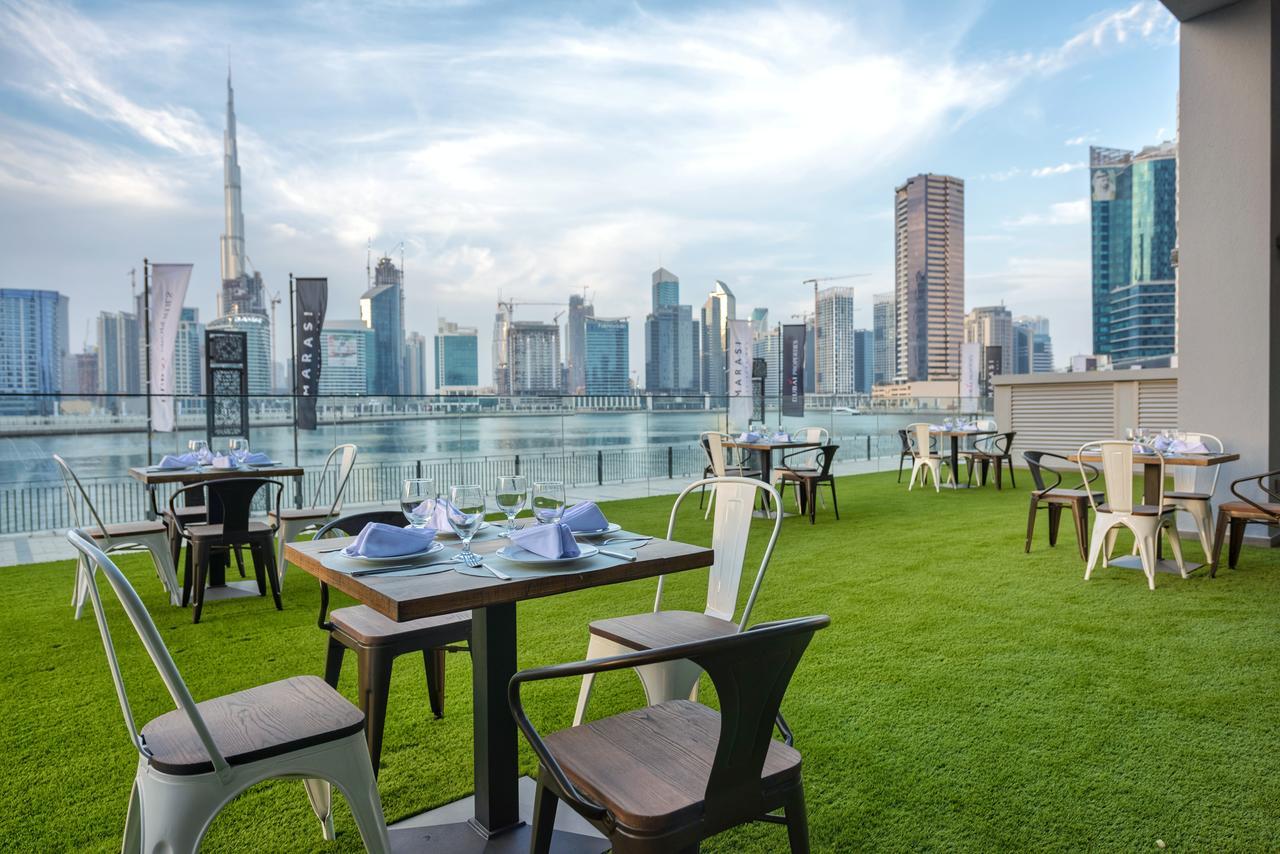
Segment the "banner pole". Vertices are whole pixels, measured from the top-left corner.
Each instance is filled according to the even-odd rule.
[[[152,434],[152,402],[151,351],[151,332],[149,296],[150,287],[149,266],[149,259],[144,258],[144,345],[146,408],[147,446],[147,466],[151,465],[153,461]]]
[[[297,386],[297,351],[295,311],[295,290],[294,275],[290,272],[289,280],[290,324],[291,386],[293,417],[293,442],[294,466],[298,465],[299,458],[298,441],[298,409]]]

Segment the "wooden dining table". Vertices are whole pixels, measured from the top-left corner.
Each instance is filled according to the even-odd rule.
[[[763,440],[755,441],[744,441],[732,440],[721,443],[723,447],[734,448],[749,451],[756,455],[760,479],[767,484],[773,484],[772,474],[774,470],[773,455],[775,451],[786,451],[806,449],[815,449],[821,447],[821,443],[808,441],[796,441],[776,442]],[[803,502],[804,490],[797,490],[802,497],[802,513],[808,511]],[[756,516],[767,515],[760,511],[756,511]]]
[[[470,820],[460,821],[458,805],[447,805],[418,817],[411,823],[421,826],[390,828],[394,851],[529,851],[528,813],[522,811],[519,794],[518,732],[507,702],[507,685],[517,669],[517,603],[536,598],[707,567],[713,563],[713,549],[657,538],[634,549],[635,561],[618,560],[587,571],[570,564],[552,574],[509,580],[465,574],[453,570],[418,576],[356,576],[324,566],[324,552],[350,542],[351,538],[288,543],[285,560],[393,620],[404,621],[468,610],[472,612],[471,656],[473,673],[474,793]],[[608,851],[607,841],[558,831],[553,851]],[[472,542],[472,549],[500,571],[523,567],[492,554],[509,541],[492,535]],[[584,613],[581,625],[564,626],[566,632],[580,629],[585,650],[587,618]],[[637,607],[645,607],[653,591],[637,592]],[[324,646],[317,641],[317,656]],[[625,544],[610,548],[629,549]]]
[[[1143,466],[1143,504],[1160,505],[1164,499],[1164,484],[1162,478],[1162,458],[1155,455],[1135,453],[1133,457],[1134,464]],[[1163,468],[1178,466],[1210,467],[1237,461],[1241,457],[1236,453],[1218,452],[1220,453],[1170,454],[1163,457]],[[1177,574],[1181,572],[1175,562],[1162,559],[1162,538],[1157,538],[1157,569],[1163,572]],[[1074,463],[1102,464],[1102,456],[1100,452],[1081,453],[1068,454],[1067,459]],[[1141,569],[1140,559],[1133,556],[1123,556],[1109,561],[1112,565]],[[1201,568],[1203,564],[1183,561],[1188,572]]]
[[[959,489],[965,489],[970,488],[968,483],[961,483],[958,478],[960,449],[961,439],[996,435],[998,431],[982,430],[947,430],[930,430],[930,437],[949,438],[950,450],[949,458],[950,464],[950,472],[947,484],[942,484],[942,488]]]

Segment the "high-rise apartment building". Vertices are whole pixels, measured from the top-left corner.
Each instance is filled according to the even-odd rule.
[[[875,294],[873,308],[873,385],[887,384],[893,381],[896,371],[896,330],[895,301],[893,292]]]
[[[512,321],[507,326],[507,338],[506,349],[509,359],[509,393],[518,395],[527,394],[552,394],[560,392],[560,330],[558,324],[533,321]]]
[[[859,394],[870,394],[874,383],[875,342],[873,330],[861,329],[854,331],[854,349],[855,353],[854,366],[854,391]]]
[[[669,306],[676,306],[679,302],[679,278],[665,268],[661,267],[653,273],[651,279],[651,295],[652,299],[651,308],[655,313],[660,307]]]
[[[729,321],[736,318],[736,297],[723,281],[717,280],[701,311],[702,341],[702,391],[713,396],[723,396],[727,394],[727,355],[729,344]]]
[[[701,360],[702,338],[700,323],[694,318],[692,306],[679,304],[679,279],[663,267],[652,273],[652,309],[645,322],[645,388],[650,394],[669,395],[697,394],[701,389],[702,364]]]
[[[403,272],[390,258],[383,256],[374,267],[372,285],[359,300],[361,320],[372,333],[372,380],[369,390],[370,395],[399,395],[405,390],[402,373],[404,357],[405,334],[404,313]]]
[[[53,395],[62,391],[64,366],[69,348],[68,298],[56,291],[24,289],[0,289],[0,415],[51,415],[57,411],[57,398],[36,395]],[[31,397],[8,397],[4,395],[31,395]]]
[[[474,391],[479,386],[478,371],[478,330],[474,327],[464,327],[441,318],[438,322],[438,327],[434,342],[435,362],[435,382],[438,393],[456,390]]]
[[[428,345],[425,336],[415,331],[406,335],[404,347],[404,364],[402,370],[402,377],[404,384],[404,393],[413,396],[425,396],[429,391],[427,360]]]
[[[73,362],[75,369],[74,385],[73,392],[84,395],[96,395],[98,391],[98,353],[95,347],[89,347],[86,352],[73,355]]]
[[[964,313],[964,182],[959,178],[923,173],[909,179],[895,190],[895,246],[896,382],[959,379]]]
[[[631,393],[629,358],[629,321],[625,318],[605,318],[587,317],[584,322],[585,378],[585,395],[626,395]]]
[[[850,287],[831,287],[818,292],[815,305],[816,351],[816,369],[815,391],[820,394],[849,394],[855,391],[854,289]]]
[[[594,316],[594,306],[586,303],[584,296],[580,295],[570,295],[565,335],[566,343],[566,365],[567,377],[566,394],[586,394],[586,320]]]
[[[753,341],[753,359],[764,359],[766,364],[766,373],[764,387],[765,400],[771,403],[776,403],[779,392],[779,377],[782,371],[780,329],[774,328],[754,336]]]
[[[204,341],[205,325],[200,322],[198,309],[193,307],[182,307],[180,315],[180,320],[175,345],[174,374],[174,387],[180,411],[194,408],[195,399],[204,393]]]
[[[1094,353],[1108,356],[1117,367],[1167,358],[1176,352],[1176,286],[1173,254],[1177,239],[1177,143],[1168,142],[1135,152],[1095,147],[1090,150],[1092,242],[1092,304]]]
[[[1052,340],[1049,329],[1049,320],[1042,316],[1019,316],[1014,323],[1015,347],[1015,363],[1014,372],[1019,373],[1037,373],[1052,372],[1054,368]]]
[[[1000,347],[1000,356],[999,365],[1001,374],[1013,374],[1015,369],[1015,349],[1014,326],[1012,314],[1005,306],[974,307],[965,318],[965,343],[977,343],[982,345],[984,353],[990,352],[993,347]],[[988,359],[984,356],[983,365],[988,364]]]
[[[362,320],[334,320],[326,319],[320,334],[321,368],[318,394],[323,397],[359,397],[367,395],[374,372],[372,340],[373,334]]]
[[[767,333],[769,329],[769,311],[767,307],[756,307],[752,309],[749,321],[751,327],[753,340]]]

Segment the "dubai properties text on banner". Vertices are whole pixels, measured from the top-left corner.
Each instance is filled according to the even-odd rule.
[[[726,357],[728,376],[728,419],[730,427],[740,427],[744,429],[749,426],[752,409],[752,340],[749,320],[728,320],[729,339]]]
[[[780,380],[782,416],[803,416],[805,409],[805,361],[807,328],[804,324],[784,324],[782,328],[782,364]]]
[[[295,392],[296,424],[298,429],[313,430],[317,428],[316,401],[322,365],[320,340],[327,304],[327,278],[299,278],[295,280],[296,338]]]
[[[175,419],[173,394],[176,386],[175,369],[175,353],[182,309],[192,270],[192,264],[154,264],[151,268],[149,286],[149,365],[152,429],[158,432],[172,432],[175,428]]]

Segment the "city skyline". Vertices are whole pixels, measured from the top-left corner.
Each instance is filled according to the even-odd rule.
[[[692,294],[723,278],[746,304],[768,305],[777,318],[805,310],[805,277],[870,271],[857,290],[865,318],[872,294],[892,287],[891,221],[884,195],[906,175],[931,169],[966,179],[969,224],[966,288],[971,304],[1006,303],[1053,319],[1060,358],[1089,349],[1088,290],[1087,141],[1137,148],[1173,135],[1176,58],[1173,19],[1153,3],[1085,3],[1044,10],[1003,3],[956,4],[955,9],[842,10],[810,5],[722,12],[604,6],[590,12],[495,16],[483,26],[468,8],[406,13],[398,32],[320,18],[311,35],[326,48],[326,62],[301,74],[277,41],[294,34],[283,22],[289,8],[229,11],[201,5],[154,12],[171,39],[122,51],[128,11],[14,2],[0,13],[10,76],[2,85],[4,209],[16,226],[4,236],[3,287],[42,286],[54,263],[56,284],[72,297],[71,339],[77,350],[88,318],[127,306],[128,273],[145,257],[195,263],[189,304],[214,319],[222,221],[220,152],[227,43],[232,45],[250,259],[273,293],[284,293],[288,273],[328,276],[335,305],[354,302],[365,287],[364,248],[370,237],[381,251],[406,243],[406,326],[428,334],[439,315],[484,329],[499,291],[555,302],[585,286],[610,316],[630,316],[631,353],[642,353],[647,298],[641,277],[661,264],[678,271]],[[679,127],[678,144],[652,148],[638,131],[663,104]],[[496,52],[512,58],[493,83],[480,85],[470,73]],[[1123,111],[1103,110],[1118,82],[1138,93]],[[592,68],[593,90],[566,96],[562,81],[579,78],[584,66]],[[833,119],[830,97],[899,91],[902,98],[860,95]],[[904,52],[902,33],[916,25],[928,55]],[[639,46],[656,40],[682,46],[659,61]],[[782,34],[765,57],[754,46],[765,32]],[[423,100],[418,83],[426,76],[437,94]],[[698,88],[698,112],[681,93]]]

